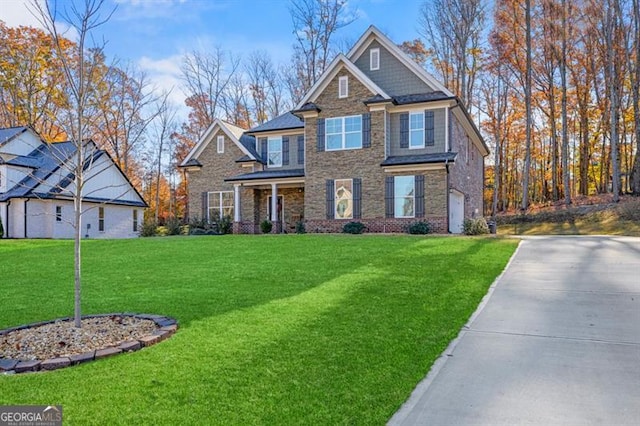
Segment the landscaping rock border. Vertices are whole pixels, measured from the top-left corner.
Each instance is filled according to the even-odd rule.
[[[175,319],[167,316],[148,314],[124,313],[111,313],[82,316],[82,319],[99,318],[117,316],[134,318],[153,321],[158,328],[152,334],[133,340],[122,342],[117,346],[107,347],[67,357],[62,357],[39,360],[25,360],[0,358],[0,374],[12,374],[41,371],[50,371],[104,358],[126,352],[133,352],[160,342],[172,336],[178,330],[178,324]],[[37,327],[62,321],[72,321],[71,316],[48,321],[43,321],[0,330],[0,336],[16,331]]]

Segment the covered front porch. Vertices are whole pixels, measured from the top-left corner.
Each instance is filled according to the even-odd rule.
[[[245,174],[228,179],[234,186],[234,233],[248,233],[253,234],[262,233],[260,225],[265,220],[273,223],[271,233],[290,233],[295,232],[297,224],[304,219],[304,170],[282,170],[272,171],[268,170]]]

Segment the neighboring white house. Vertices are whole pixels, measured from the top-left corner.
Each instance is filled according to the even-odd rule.
[[[4,227],[4,238],[73,238],[74,208],[72,194],[74,190],[74,177],[69,166],[74,160],[75,144],[71,142],[45,143],[35,131],[28,127],[0,128],[0,218]],[[143,218],[143,213],[147,205],[141,196],[106,151],[97,149],[92,142],[87,142],[86,149],[83,198],[82,235],[87,238],[129,238],[138,236]]]

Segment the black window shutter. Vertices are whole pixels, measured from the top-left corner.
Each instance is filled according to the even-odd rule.
[[[416,175],[415,178],[415,216],[418,218],[423,218],[425,215],[424,185],[424,175]]]
[[[300,135],[297,137],[298,151],[298,164],[303,166],[304,162],[304,135]]]
[[[434,111],[425,111],[425,146],[434,146],[435,141],[434,140]]]
[[[325,119],[323,118],[318,118],[317,121],[317,152],[321,152],[325,150]]]
[[[261,138],[259,139],[260,143],[261,155],[264,163],[268,165],[268,161],[267,154],[268,156],[267,145],[267,138]]]
[[[284,165],[288,165],[289,163],[289,137],[287,136],[283,136],[282,139],[282,164]]]
[[[361,178],[354,178],[352,182],[353,182],[353,219],[360,219],[362,214],[361,209]]]
[[[208,193],[203,191],[202,196],[202,202],[201,215],[202,213],[201,219],[203,220],[207,220],[208,200]]]
[[[409,148],[409,113],[401,113],[400,116],[400,148]]]
[[[385,179],[385,214],[386,218],[394,218],[394,176],[387,176]]]
[[[362,147],[367,148],[371,147],[371,113],[366,113],[362,115]]]
[[[334,219],[335,205],[334,207],[335,199],[334,180],[326,180],[326,215],[327,219]]]

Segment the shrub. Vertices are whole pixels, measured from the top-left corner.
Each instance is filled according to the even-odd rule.
[[[151,220],[145,220],[142,225],[140,233],[141,238],[142,237],[151,237],[157,235],[157,225],[155,221]]]
[[[166,235],[180,235],[181,233],[181,222],[176,218],[171,218],[166,221],[165,225],[166,231]]]
[[[640,222],[640,200],[631,200],[620,204],[617,208],[619,219]]]
[[[214,224],[219,234],[228,234],[232,233],[233,225],[232,221],[230,216],[227,215],[220,218],[216,218],[216,219]]]
[[[0,217],[0,237],[1,239],[4,235],[4,230],[2,222],[2,220]]]
[[[263,220],[260,224],[260,228],[262,233],[267,234],[271,232],[272,231],[273,223],[267,220]]]
[[[465,219],[463,223],[463,231],[465,235],[474,235],[489,234],[489,229],[486,220],[482,217],[475,219]]]
[[[431,228],[429,223],[425,221],[418,221],[410,224],[405,227],[406,232],[410,234],[428,234],[431,232]]]
[[[343,233],[354,234],[361,234],[365,231],[366,227],[365,225],[360,222],[353,221],[348,223],[343,226]]]
[[[306,233],[306,229],[304,221],[300,220],[301,221],[297,221],[295,226],[295,230],[297,234],[304,234]]]

